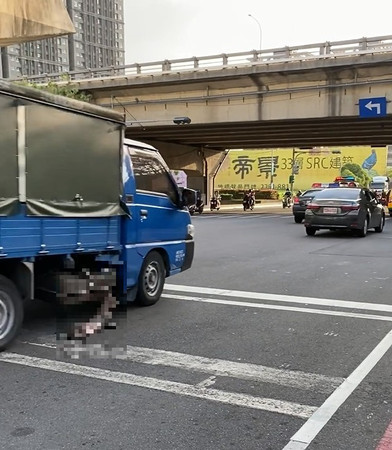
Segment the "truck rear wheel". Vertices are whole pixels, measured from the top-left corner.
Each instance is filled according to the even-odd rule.
[[[0,275],[0,351],[4,350],[16,336],[23,322],[24,308],[22,299],[14,283],[4,276]]]
[[[165,278],[165,266],[161,255],[157,251],[152,251],[146,256],[139,276],[138,289],[136,296],[136,302],[141,306],[150,306],[156,303],[160,297],[163,289]]]

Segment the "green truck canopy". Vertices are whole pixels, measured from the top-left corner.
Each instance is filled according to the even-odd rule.
[[[0,215],[11,215],[17,211],[19,203],[25,203],[27,214],[36,216],[97,217],[118,215],[123,213],[119,200],[122,193],[122,184],[121,175],[123,130],[124,126],[123,117],[117,112],[87,103],[0,81]]]

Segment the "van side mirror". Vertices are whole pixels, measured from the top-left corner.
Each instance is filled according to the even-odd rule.
[[[182,206],[186,206],[195,205],[197,202],[197,193],[195,190],[188,188],[182,188],[181,193],[181,200]]]

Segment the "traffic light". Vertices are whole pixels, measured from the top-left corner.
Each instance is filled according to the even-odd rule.
[[[293,174],[292,173],[289,177],[289,182],[290,184],[294,183],[294,178],[295,178]]]

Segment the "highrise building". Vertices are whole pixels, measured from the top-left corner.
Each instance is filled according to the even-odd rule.
[[[124,38],[124,0],[63,0],[77,33],[66,36],[28,42],[3,48],[1,54],[2,60],[0,76],[13,79],[26,76],[73,71],[75,70],[123,65],[125,61]]]

